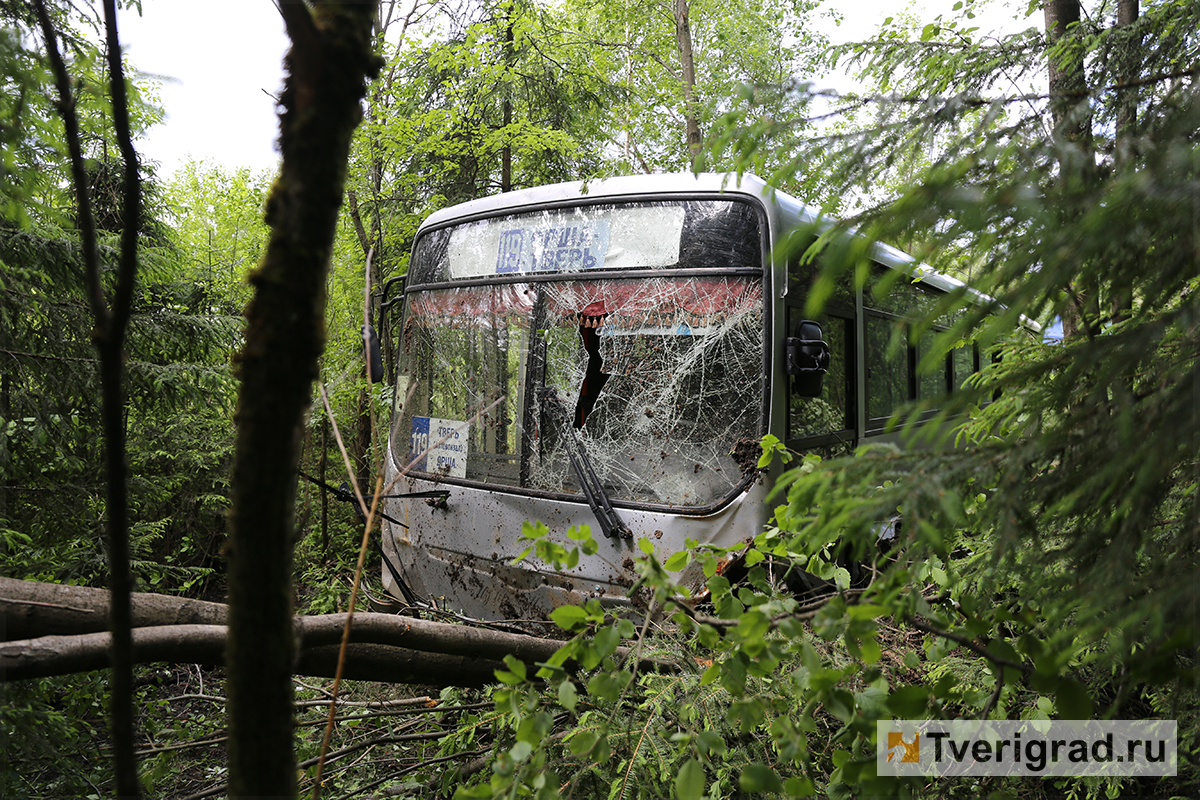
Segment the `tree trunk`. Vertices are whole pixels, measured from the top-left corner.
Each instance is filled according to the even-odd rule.
[[[133,582],[130,566],[125,416],[124,343],[131,307],[138,260],[137,249],[141,217],[141,186],[137,155],[133,146],[121,52],[117,28],[115,0],[103,0],[106,57],[112,108],[112,122],[122,160],[121,255],[110,308],[101,277],[95,224],[69,76],[57,46],[57,36],[42,0],[34,4],[59,94],[58,109],[63,122],[75,193],[88,299],[94,321],[92,339],[99,356],[106,485],[105,508],[110,592],[112,596],[109,625],[112,632],[110,717],[113,742],[114,778],[117,797],[139,797],[140,791],[134,747],[135,724],[130,623],[130,598]]]
[[[692,39],[690,31],[688,0],[676,0],[674,7],[677,44],[680,59],[685,105],[686,144],[690,162],[692,166],[700,153],[702,145],[702,138],[698,116],[698,107],[695,88],[696,84]]]
[[[1116,96],[1117,109],[1116,120],[1115,159],[1118,169],[1126,168],[1135,161],[1135,144],[1137,133],[1137,114],[1138,90],[1131,86],[1117,89]],[[1140,36],[1131,36],[1123,45],[1118,57],[1118,78],[1120,83],[1130,84],[1134,82],[1140,70],[1139,52],[1142,44]],[[1124,321],[1132,307],[1133,295],[1131,284],[1115,286],[1111,304],[1111,317],[1114,324]],[[1134,25],[1140,14],[1139,0],[1118,0],[1117,28],[1124,28]],[[1133,267],[1135,255],[1131,253],[1126,267]]]
[[[1044,20],[1048,44],[1054,49],[1065,43],[1068,47],[1051,56],[1048,63],[1048,83],[1051,111],[1056,134],[1074,142],[1090,141],[1090,126],[1080,114],[1086,114],[1086,83],[1082,47],[1071,47],[1072,42],[1078,38],[1078,33],[1070,28],[1081,21],[1081,10],[1079,0],[1045,0]]]
[[[1048,71],[1049,104],[1053,126],[1053,138],[1059,154],[1059,190],[1069,207],[1069,197],[1085,190],[1095,171],[1091,129],[1091,117],[1083,55],[1084,51],[1078,30],[1081,14],[1080,0],[1045,0],[1044,19],[1049,50]],[[1071,340],[1089,331],[1095,325],[1098,315],[1098,303],[1095,287],[1074,281],[1067,289],[1068,301],[1062,314],[1064,339]]]
[[[371,384],[367,380],[367,366],[364,360],[362,379],[356,405],[354,437],[351,443],[351,461],[356,471],[355,477],[369,507],[371,500],[370,493],[375,482],[373,478],[375,471],[375,466],[372,462],[370,450],[372,441],[373,425],[372,395],[368,388]]]
[[[55,635],[67,635],[107,631],[111,605],[109,592],[103,589],[29,581],[0,577],[0,607],[5,623],[2,633],[5,641]],[[227,622],[228,607],[223,604],[149,593],[133,593],[130,598],[131,627],[223,624]]]
[[[351,641],[356,645],[387,646],[400,661],[395,670],[388,667],[383,650],[352,650],[361,663],[358,676],[365,671],[392,677],[356,677],[365,680],[387,680],[445,685],[476,685],[493,681],[492,670],[509,654],[532,666],[549,659],[564,643],[559,640],[380,613],[355,613],[351,626]],[[9,642],[0,652],[8,680],[94,669],[97,648],[109,647],[112,640],[94,637],[105,633],[110,597],[105,590],[0,578],[0,610],[8,624],[4,633]],[[133,593],[131,602],[135,644],[141,642],[138,661],[221,664],[221,648],[212,643],[219,638],[223,644],[231,607],[221,604],[148,593]],[[345,613],[293,618],[288,627],[302,652],[295,674],[333,675],[331,662],[328,671],[305,671],[327,663],[309,653],[323,647],[336,648],[348,617]],[[643,658],[637,667],[641,672],[671,669],[671,664]],[[413,654],[481,659],[478,671],[467,662],[449,662]],[[453,672],[438,674],[447,664],[458,664]],[[617,658],[627,657],[628,648],[617,648]]]
[[[502,115],[502,124],[505,130],[506,140],[501,152],[501,193],[507,193],[512,191],[512,150],[509,129],[512,123],[512,115],[513,111],[512,94],[513,67],[515,60],[513,19],[514,7],[510,4],[507,10],[507,16],[504,46],[504,57],[506,69]]]
[[[354,643],[349,646],[342,677],[348,679],[439,686],[480,687],[495,681],[494,670],[504,668],[504,662],[466,655],[445,654],[371,643]],[[51,636],[0,643],[0,665],[5,681],[31,679],[103,669],[109,665],[112,639],[108,631],[68,636]],[[228,629],[225,625],[173,625],[160,627],[139,627],[132,630],[132,658],[135,663],[170,663],[224,666]],[[328,678],[335,677],[340,647],[336,644],[304,645],[300,649],[292,674]],[[329,620],[322,620],[323,640],[337,641],[344,619]]]
[[[291,678],[295,649],[292,613],[293,512],[302,427],[324,342],[325,285],[353,131],[360,120],[367,80],[376,74],[381,63],[371,50],[372,5],[316,1],[311,10],[302,0],[283,0],[280,8],[292,45],[285,59],[287,76],[281,99],[280,137],[281,171],[268,199],[266,217],[272,231],[263,262],[250,278],[256,293],[247,310],[245,345],[238,358],[242,385],[236,417],[238,428],[232,479],[229,554],[228,708],[230,731],[229,766],[230,796],[294,796],[296,791]]]
[[[1116,151],[1118,163],[1128,159],[1130,140],[1135,133],[1137,120],[1137,90],[1131,87],[1117,90],[1117,138]],[[1128,42],[1119,55],[1119,78],[1122,83],[1132,83],[1137,77],[1139,70],[1138,52],[1141,46],[1140,36]],[[1119,28],[1132,26],[1140,16],[1140,0],[1118,0],[1117,24]]]
[[[329,556],[328,500],[328,492],[321,488],[319,492],[321,503],[321,544],[322,562],[327,561]],[[328,435],[330,423],[327,417],[321,416],[321,449],[319,457],[319,471],[318,476],[322,486],[326,484],[328,457]]]

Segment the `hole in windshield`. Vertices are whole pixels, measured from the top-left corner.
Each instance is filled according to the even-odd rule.
[[[588,359],[575,410],[573,425],[577,430],[583,428],[588,414],[593,410],[601,391],[611,375],[603,371],[604,360],[600,353],[600,339],[599,332],[607,315],[602,301],[590,304],[579,313],[579,336]]]

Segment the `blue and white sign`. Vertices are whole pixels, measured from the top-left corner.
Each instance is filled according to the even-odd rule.
[[[581,208],[545,211],[466,223],[453,227],[448,245],[449,276],[454,279],[541,272],[577,273],[595,269],[648,268],[668,267],[679,263],[681,241],[685,210],[682,205]]]
[[[604,266],[609,240],[609,222],[605,219],[583,221],[565,225],[516,227],[501,230],[495,272],[499,274],[541,272],[567,272],[584,271]]]
[[[469,446],[469,422],[426,417],[413,417],[409,458],[417,458],[412,468],[417,471],[434,473],[448,477],[465,478]]]

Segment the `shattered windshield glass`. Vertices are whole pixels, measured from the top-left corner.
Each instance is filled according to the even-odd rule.
[[[392,441],[408,444],[398,455],[419,472],[550,492],[578,493],[577,477],[569,465],[564,431],[538,397],[538,387],[555,388],[609,498],[682,506],[703,506],[719,501],[741,482],[743,474],[733,454],[739,444],[758,440],[762,405],[763,298],[760,278],[734,277],[664,277],[468,286],[413,293],[404,329],[405,365],[398,390],[407,400]]]
[[[728,498],[754,464],[763,410],[764,312],[759,214],[747,204],[723,199],[565,207],[476,221],[432,231],[418,240],[410,272],[392,441],[397,459],[416,473],[557,494],[580,495],[579,475],[569,464],[573,437],[609,499],[684,507],[707,507]]]

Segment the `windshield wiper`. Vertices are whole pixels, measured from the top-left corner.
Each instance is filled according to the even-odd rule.
[[[631,539],[634,535],[619,517],[606,494],[587,454],[576,434],[565,406],[560,401],[556,389],[542,385],[536,388],[537,396],[544,406],[551,410],[551,415],[565,438],[568,458],[580,484],[583,493],[605,537]]]

